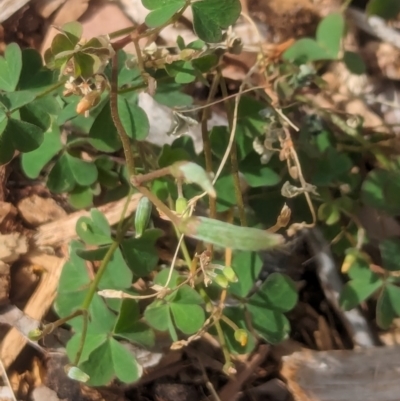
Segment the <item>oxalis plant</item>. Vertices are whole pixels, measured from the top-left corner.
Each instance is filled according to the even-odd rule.
[[[1,134],[0,161],[6,164],[19,152],[23,171],[29,178],[45,178],[49,189],[54,193],[67,193],[70,204],[76,208],[90,207],[95,197],[103,196],[103,201],[126,197],[126,206],[134,194],[141,194],[135,216],[127,216],[123,210],[117,227],[111,227],[103,214],[94,207],[89,216],[80,218],[75,226],[78,239],[69,244],[69,259],[62,270],[55,307],[60,319],[30,333],[31,339],[38,340],[67,322],[75,333],[66,346],[70,362],[65,371],[72,378],[93,385],[104,385],[114,378],[127,383],[139,380],[143,369],[126,345],[130,343],[149,349],[155,345],[158,332],[169,332],[173,348],[184,346],[208,331],[219,339],[225,358],[225,372],[232,372],[231,354],[247,352],[254,348],[258,336],[272,343],[282,340],[289,332],[289,322],[283,314],[295,305],[297,296],[293,282],[281,274],[272,274],[258,293],[247,297],[263,265],[257,252],[281,246],[284,241],[282,235],[247,226],[239,180],[237,151],[231,143],[219,168],[232,179],[240,212],[241,227],[236,224],[232,206],[220,209],[229,211],[228,222],[217,218],[217,190],[212,174],[215,161],[223,158],[212,153],[209,134],[203,131],[204,153],[196,156],[190,142],[182,138],[160,150],[145,141],[149,128],[147,116],[138,105],[138,92],[146,90],[160,102],[175,108],[171,133],[178,135],[197,121],[185,113],[192,99],[180,92],[180,85],[199,80],[206,84],[205,73],[212,76],[210,100],[220,86],[226,94],[226,84],[218,66],[224,52],[237,52],[241,41],[223,32],[238,19],[241,10],[239,0],[205,1],[146,1],[142,4],[150,10],[144,25],[87,40],[82,38],[82,26],[75,21],[60,27],[44,57],[45,67],[38,53],[30,49],[21,51],[17,44],[9,44],[0,62],[1,116]],[[179,36],[175,50],[159,48],[152,43],[161,30],[178,19],[189,6],[192,10],[198,40],[187,44]],[[179,244],[172,266],[159,267],[155,243],[163,233],[150,222],[155,212],[173,225]],[[209,197],[210,218],[192,216],[194,205],[205,195]],[[250,180],[256,186],[262,186],[263,174],[276,184],[280,177],[268,168],[259,176],[257,172]],[[128,56],[122,49],[132,41],[137,51],[136,57]],[[228,296],[237,298],[237,307],[224,309],[224,301]],[[197,248],[190,251],[183,236],[198,240]],[[185,265],[178,270],[174,265],[179,250]],[[132,285],[142,278],[147,287],[140,290]],[[138,46],[141,39],[147,39],[148,45],[143,49]],[[205,108],[201,113],[204,131],[207,113]],[[86,268],[90,262],[95,272],[93,277]],[[224,166],[229,156],[233,169]],[[246,131],[246,121],[237,127]],[[228,146],[222,143],[213,150]],[[125,158],[118,156],[121,149]]]
[[[66,322],[75,333],[66,346],[70,362],[66,369],[68,376],[94,386],[107,384],[114,378],[126,383],[138,381],[143,369],[129,349],[129,344],[152,350],[159,332],[168,332],[173,349],[184,346],[208,332],[219,340],[225,361],[224,372],[233,373],[232,355],[251,352],[260,338],[274,344],[288,336],[290,325],[285,315],[298,301],[294,282],[284,274],[272,273],[255,292],[254,285],[263,265],[259,251],[281,248],[285,240],[277,231],[288,226],[294,209],[297,219],[311,222],[290,225],[290,233],[304,227],[313,227],[319,219],[327,236],[333,239],[337,253],[348,251],[345,271],[354,272],[361,257],[368,272],[371,265],[360,249],[365,237],[354,212],[362,202],[386,207],[383,184],[399,171],[397,164],[383,155],[377,147],[371,148],[361,134],[362,124],[349,128],[338,114],[321,111],[303,94],[311,85],[324,88],[316,71],[321,60],[344,62],[354,72],[361,73],[362,63],[356,55],[340,52],[345,22],[340,14],[329,15],[320,23],[316,38],[296,42],[283,56],[283,63],[267,64],[261,53],[256,66],[267,76],[280,77],[272,82],[278,98],[272,99],[258,87],[257,98],[245,93],[246,79],[240,87],[238,96],[230,97],[220,66],[223,54],[240,52],[242,44],[229,30],[241,13],[239,0],[142,0],[149,13],[144,24],[91,39],[82,39],[82,26],[77,21],[60,27],[45,55],[45,67],[39,54],[31,49],[22,50],[15,44],[8,45],[0,62],[0,163],[7,163],[19,154],[22,170],[28,178],[44,180],[50,192],[67,194],[69,203],[77,209],[126,197],[126,205],[116,226],[112,228],[99,209],[91,208],[89,216],[80,218],[76,226],[77,239],[69,244],[69,259],[62,270],[55,307],[60,319],[31,333],[31,339],[38,340]],[[160,148],[145,141],[150,128],[147,115],[138,104],[138,93],[145,90],[158,102],[171,109],[173,118],[169,134],[177,136],[173,143]],[[199,39],[187,44],[178,36],[174,48],[157,47],[153,42],[163,28],[175,22],[190,6],[193,14],[193,28]],[[164,234],[152,224],[156,216],[170,222],[178,244],[172,264],[159,266],[156,242]],[[218,90],[223,95],[228,118],[228,127],[217,126],[208,132],[207,119]],[[182,91],[184,85],[199,81],[210,88],[206,106],[192,107],[193,99]],[[382,165],[363,180],[349,173],[360,166],[359,153],[370,152]],[[352,291],[360,286],[350,281],[343,299],[346,307],[352,307],[379,289],[377,285],[361,293]],[[316,115],[304,117],[301,127],[297,127],[286,117],[299,103],[315,107]],[[197,123],[201,128],[203,151],[197,155],[190,137],[180,136]],[[391,295],[396,282],[395,275],[382,275],[373,279]],[[140,198],[134,216],[126,215],[126,209],[133,196]],[[209,209],[209,217],[194,216],[193,210],[201,204]],[[126,54],[123,48],[132,41],[136,49],[136,57]],[[139,46],[139,40],[147,40],[146,46]],[[391,212],[398,210],[393,202]]]

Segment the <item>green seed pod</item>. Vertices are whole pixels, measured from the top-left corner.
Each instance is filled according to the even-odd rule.
[[[176,199],[175,210],[176,212],[181,215],[184,213],[187,208],[188,204],[187,199],[183,197],[179,197]]]
[[[229,283],[228,279],[223,275],[216,275],[213,279],[214,282],[221,287],[225,289],[226,288],[228,287]]]
[[[86,383],[90,378],[91,377],[77,367],[76,366],[66,365],[65,368],[66,373],[69,378],[79,382]]]
[[[150,220],[152,209],[152,203],[147,197],[143,196],[139,201],[135,216],[135,229],[136,233],[135,237],[137,238],[141,237],[147,227]]]
[[[235,273],[231,266],[225,266],[223,270],[222,271],[223,275],[227,278],[229,282],[234,283],[238,281],[238,278]]]
[[[254,228],[236,226],[231,224],[214,219],[203,217],[191,217],[182,220],[178,227],[181,232],[190,237],[225,248],[230,248],[234,250],[253,251],[272,249],[281,245],[284,243],[284,237],[281,235],[267,232],[267,231]]]

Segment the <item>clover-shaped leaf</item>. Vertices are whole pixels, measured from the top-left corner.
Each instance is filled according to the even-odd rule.
[[[263,307],[282,312],[288,312],[296,305],[298,298],[296,287],[295,283],[287,275],[276,273],[272,273],[267,278],[258,291],[250,297],[249,303],[256,306]]]
[[[261,336],[263,339],[272,344],[278,343],[285,339],[288,335],[290,330],[290,323],[283,313],[274,310],[268,309],[263,306],[261,307],[250,303],[246,306],[251,316],[251,323],[257,334]]]
[[[290,329],[290,325],[283,313],[291,310],[297,304],[297,292],[294,282],[287,276],[277,273],[272,273],[257,292],[251,296],[246,305],[246,307],[251,316],[251,324],[258,334],[268,342],[275,343],[282,341],[288,334]]]
[[[133,343],[141,345],[148,348],[153,346],[155,341],[154,332],[145,324],[139,321],[140,315],[138,302],[132,299],[123,299],[116,322],[113,331],[115,336],[126,339]]]
[[[352,309],[376,292],[383,284],[382,279],[375,273],[371,271],[366,260],[360,257],[356,257],[356,258],[350,267],[348,273],[351,279],[350,281],[346,283],[340,296],[340,305],[346,310],[350,310]]]
[[[70,245],[70,258],[63,267],[59,283],[58,291],[54,306],[57,313],[60,317],[66,317],[81,307],[88,292],[91,281],[88,272],[85,261],[76,254],[76,250],[84,246],[80,243],[74,240]],[[111,331],[115,321],[115,317],[107,307],[102,299],[96,293],[91,303],[88,311],[91,317],[91,321],[95,329],[99,332],[107,332]],[[67,322],[77,331],[82,331],[82,317],[79,316]]]
[[[89,136],[89,140],[90,144],[98,150],[105,152],[114,152],[120,149],[122,145],[117,133],[111,114],[109,100],[101,106],[101,110],[97,116],[90,129]]]
[[[397,238],[392,238],[381,241],[379,245],[380,253],[381,251],[382,262],[384,269],[391,271],[400,271],[400,240]]]
[[[50,190],[55,193],[68,192],[74,189],[75,185],[88,186],[92,184],[96,181],[98,173],[95,164],[91,162],[84,161],[69,154],[70,153],[64,152],[59,158],[53,167],[48,178],[47,185]]]
[[[260,187],[268,187],[277,185],[281,181],[281,177],[271,168],[261,164],[260,160],[254,160],[254,155],[250,154],[240,165],[240,170],[243,174],[247,183],[253,188]]]
[[[368,2],[367,9],[368,15],[377,15],[383,18],[388,19],[392,18],[400,12],[400,3],[396,0],[371,0]]]
[[[51,69],[60,69],[62,74],[66,70],[75,77],[79,77],[88,78],[101,71],[104,65],[111,54],[109,39],[105,36],[101,36],[94,38],[83,44],[79,43],[82,32],[82,25],[77,22],[71,22],[62,26],[59,30],[61,32],[54,37],[50,48],[46,51],[44,56],[47,66]]]
[[[241,9],[241,5],[239,0],[203,0],[192,3],[193,19],[194,30],[200,39],[210,43],[216,43],[221,41],[223,36],[221,31],[234,24],[240,15]]]
[[[0,90],[11,92],[15,90],[17,86],[19,80],[22,67],[22,55],[20,47],[15,43],[10,43],[6,48],[4,52],[4,56],[0,58]]]
[[[142,0],[143,6],[152,11],[146,16],[145,22],[148,26],[154,28],[162,25],[168,21],[177,12],[185,5],[185,0]]]
[[[37,178],[45,165],[62,149],[62,145],[60,136],[60,132],[59,128],[57,124],[53,123],[51,130],[50,130],[44,134],[44,139],[42,143],[38,148],[31,152],[21,154],[21,161],[22,167],[26,176],[33,179]]]
[[[325,17],[318,25],[316,36],[316,40],[308,38],[303,38],[297,41],[283,54],[283,58],[287,60],[295,60],[302,63],[319,60],[334,60],[338,58],[340,49],[341,42],[344,32],[344,20],[342,15],[338,13],[332,13]]]
[[[68,202],[73,208],[78,209],[84,209],[88,207],[92,206],[94,193],[93,189],[89,186],[85,187],[77,185],[70,192],[68,195]]]
[[[235,252],[233,258],[232,267],[239,280],[235,283],[231,283],[228,292],[231,294],[236,295],[243,298],[246,297],[254,285],[261,271],[262,265],[262,261],[258,253],[252,252]]]
[[[129,267],[131,269],[135,276],[142,277],[147,276],[156,267],[158,260],[158,256],[155,248],[155,244],[158,238],[162,235],[162,231],[157,229],[148,229],[138,238],[130,238],[123,241],[121,245],[122,252]]]
[[[34,93],[27,90],[23,91],[18,91],[6,93],[0,93],[0,103],[9,111],[13,111],[33,101],[36,97]]]
[[[233,307],[229,308],[225,308],[223,312],[224,316],[231,320],[238,328],[246,331],[247,335],[247,339],[246,344],[240,343],[235,337],[235,332],[222,318],[221,325],[223,329],[225,339],[228,347],[231,352],[237,354],[245,354],[249,353],[254,349],[256,345],[256,341],[254,337],[248,330],[246,322],[246,318],[245,311],[243,307]]]
[[[22,69],[20,75],[18,86],[19,90],[28,90],[35,93],[42,92],[47,87],[55,83],[56,81],[56,75],[54,72],[43,66],[43,62],[42,57],[39,52],[34,49],[24,49],[22,52]]]
[[[388,329],[390,326],[394,318],[400,316],[400,288],[394,284],[386,283],[380,293],[377,304],[376,316],[378,325],[384,329]]]
[[[384,212],[390,215],[396,215],[400,213],[400,171],[390,171],[379,169],[375,169],[368,173],[368,174],[362,185],[361,199],[366,204]]]
[[[171,326],[172,318],[176,328],[185,334],[194,334],[201,328],[205,320],[205,314],[204,309],[200,306],[203,302],[202,298],[195,290],[185,284],[172,294],[165,296],[164,299],[155,301],[146,308],[145,313],[146,321],[153,327],[158,330],[163,331],[169,330],[174,341],[177,339],[176,334]]]
[[[122,96],[118,96],[118,110],[121,121],[123,125],[128,136],[133,139],[138,140],[143,140],[147,137],[149,130],[149,122],[146,114],[143,109],[136,104]]]
[[[16,149],[22,152],[29,152],[38,148],[43,141],[44,135],[43,129],[31,123],[13,118],[7,118],[4,113],[0,111],[0,165],[10,161]]]
[[[96,209],[92,209],[90,213],[90,217],[84,216],[79,219],[76,224],[76,231],[79,237],[86,243],[90,245],[104,245],[112,243],[110,227],[107,220],[101,212]]]
[[[131,383],[137,381],[142,374],[142,368],[138,363],[133,353],[129,353],[129,348],[124,346],[112,337],[106,334],[88,334],[86,338],[84,350],[79,368],[89,376],[90,378],[87,384],[93,386],[98,386],[107,385],[114,377],[125,383]],[[72,361],[77,349],[76,344],[79,344],[80,333],[78,333],[68,342],[68,355]]]
[[[196,71],[193,66],[191,61],[178,60],[165,66],[167,72],[171,77],[175,77],[175,82],[179,84],[186,84],[195,81],[196,77]]]

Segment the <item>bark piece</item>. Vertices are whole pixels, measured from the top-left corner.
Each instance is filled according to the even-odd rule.
[[[7,233],[14,223],[14,220],[17,214],[17,210],[11,203],[5,202],[0,201],[0,232],[3,233]]]
[[[296,401],[395,401],[399,400],[400,388],[399,374],[400,370],[400,347],[375,347],[366,349],[337,351],[319,351],[304,350],[283,358],[281,374],[287,381],[288,386]]]

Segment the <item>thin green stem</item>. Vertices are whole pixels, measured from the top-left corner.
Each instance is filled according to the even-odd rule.
[[[227,347],[224,334],[220,322],[222,311],[220,308],[214,306],[211,301],[210,298],[204,288],[200,287],[198,290],[199,293],[204,300],[206,304],[207,309],[213,311],[211,315],[214,324],[217,332],[217,336],[224,356],[225,362],[223,370],[227,373],[229,373],[229,369],[232,365],[230,353]]]
[[[210,174],[213,172],[212,153],[207,123],[209,116],[210,108],[206,106],[203,110],[201,120],[201,129],[203,145],[205,160],[206,171]],[[217,91],[221,75],[219,69],[214,77],[207,100],[207,104],[211,103]],[[216,218],[216,199],[210,196],[209,197],[210,218]],[[210,243],[210,251],[213,252],[213,248]]]
[[[233,321],[226,316],[224,315],[222,315],[221,318],[221,320],[225,322],[227,324],[235,331],[240,329]]]
[[[225,373],[229,373],[229,369],[232,365],[231,358],[229,351],[227,347],[223,331],[220,322],[218,318],[214,318],[215,327],[216,329],[219,342],[224,356],[225,362],[223,369]]]
[[[153,194],[147,187],[143,186],[139,186],[135,188],[137,188],[139,192],[141,192],[144,196],[148,197],[151,202],[163,213],[168,217],[173,224],[178,225],[179,225],[180,222],[180,218],[175,215],[162,201],[158,199],[158,197]]]
[[[165,206],[163,202],[158,199],[149,189],[141,185],[140,178],[138,178],[140,182],[136,182],[134,157],[132,152],[130,140],[124,128],[118,113],[118,59],[116,53],[112,58],[112,73],[111,82],[110,105],[113,121],[121,140],[127,165],[129,175],[131,179],[131,184],[135,186],[137,190],[145,196],[161,211],[175,224],[179,224],[180,220],[169,208]]]
[[[119,242],[116,238],[112,243],[103,259],[97,272],[90,286],[82,305],[81,309],[88,310],[94,296],[97,290],[100,281],[114,253],[119,247]]]
[[[234,182],[235,193],[241,226],[247,226],[247,222],[244,203],[239,174],[238,160],[237,155],[237,149],[236,142],[237,141],[233,140],[230,154],[231,164],[231,170]],[[231,107],[229,100],[225,101],[228,118],[229,128],[232,129],[233,121],[233,115]],[[220,83],[222,93],[224,98],[227,99],[228,97],[228,93],[225,79],[221,73]]]
[[[80,309],[74,312],[68,316],[57,320],[57,321],[48,324],[44,326],[39,336],[35,337],[35,341],[39,341],[39,340],[53,332],[55,329],[61,326],[74,318],[84,314],[84,313],[85,312]]]
[[[37,95],[35,99],[38,99],[44,97],[60,87],[61,87],[65,84],[66,80],[67,79],[63,79],[61,80],[47,89],[43,92]]]
[[[79,362],[81,358],[87,333],[89,316],[87,311],[84,311],[83,318],[83,323],[81,336],[78,350],[74,359],[74,366],[78,366]]]
[[[126,214],[130,201],[134,193],[134,190],[131,186],[130,188],[127,197],[126,201],[124,204],[123,209],[121,213],[121,217],[118,223],[117,230],[117,234],[123,232],[123,226],[124,218]]]
[[[118,60],[117,53],[115,53],[112,58],[111,86],[110,97],[110,106],[112,118],[115,126],[120,137],[122,143],[127,166],[130,177],[135,175],[135,164],[133,155],[131,147],[130,139],[125,130],[119,116],[118,111]]]
[[[132,184],[135,186],[140,186],[144,183],[148,181],[151,181],[155,179],[163,177],[167,175],[171,174],[171,172],[170,167],[163,167],[165,168],[158,169],[149,173],[141,175],[136,175],[132,178],[131,179]]]
[[[114,39],[121,36],[127,35],[133,32],[138,28],[133,26],[132,26],[130,27],[124,28],[113,32],[108,35],[110,39]]]

